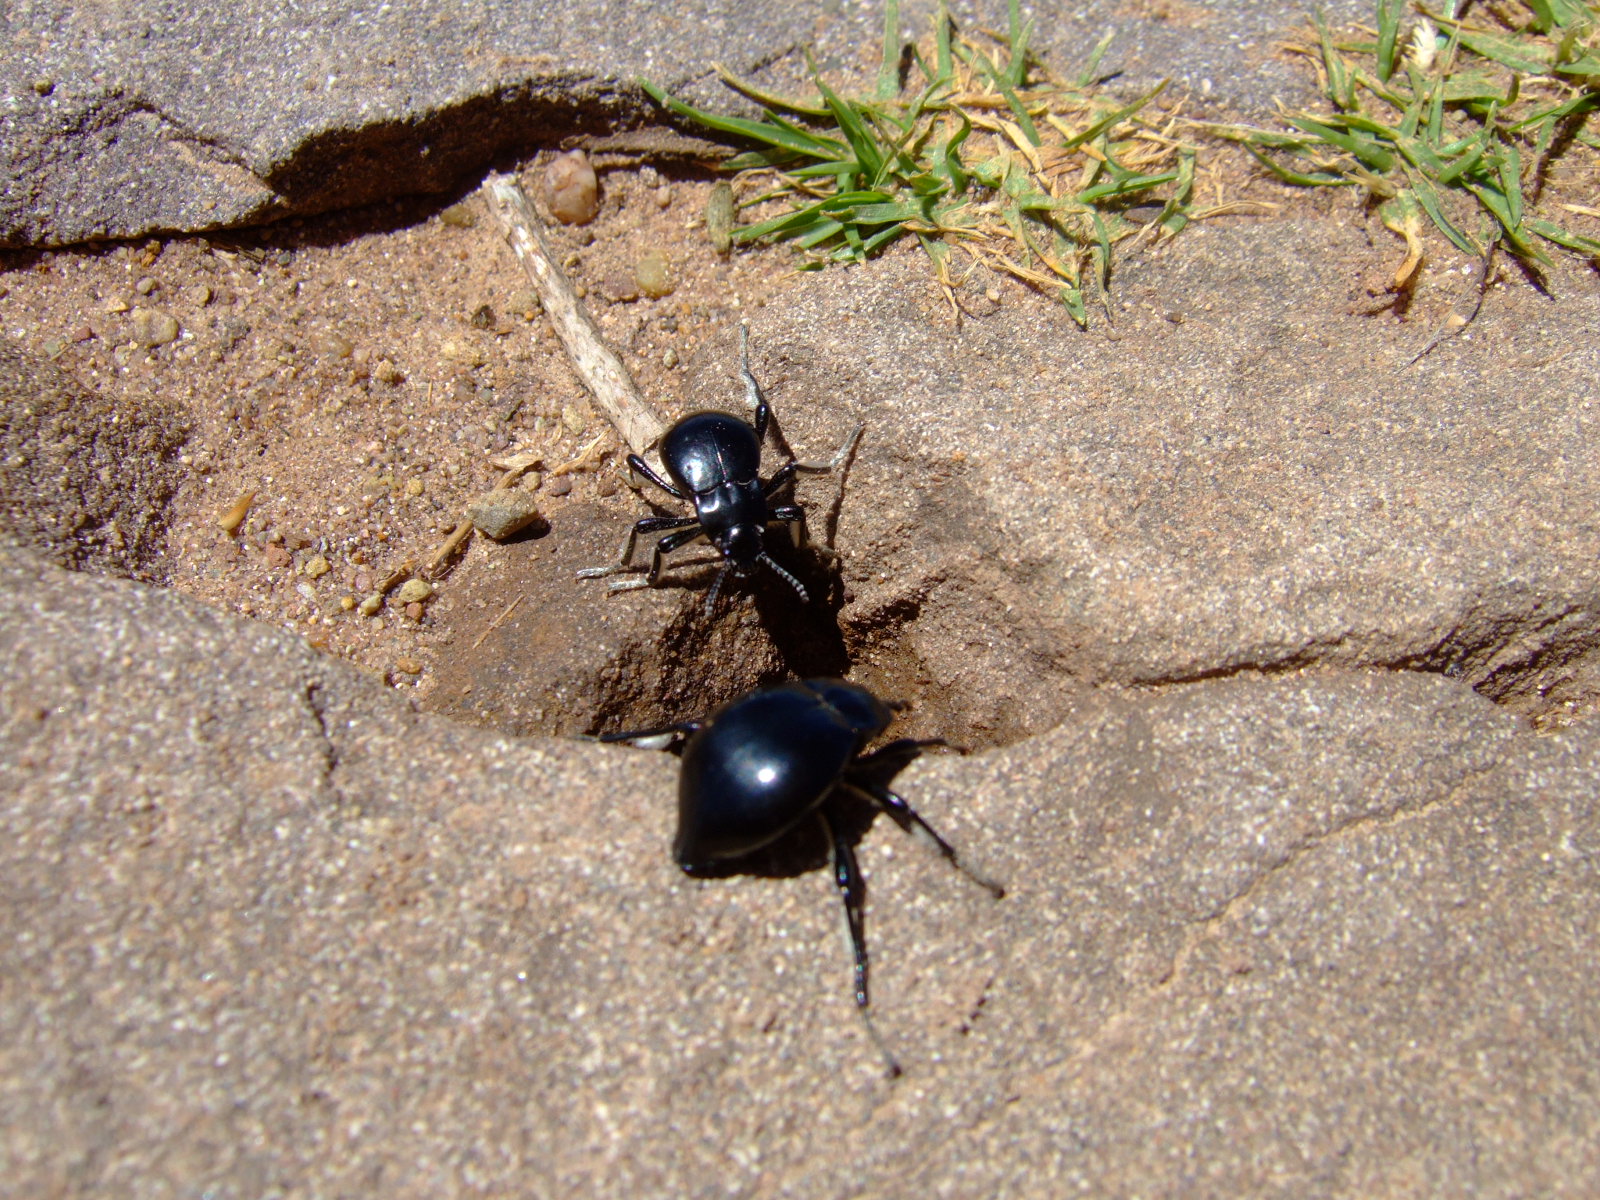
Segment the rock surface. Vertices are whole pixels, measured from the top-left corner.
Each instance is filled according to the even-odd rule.
[[[656,111],[631,81],[640,74],[725,109],[738,101],[709,77],[713,61],[746,73],[781,59],[785,81],[799,77],[798,47],[812,43],[828,70],[857,70],[882,35],[876,10],[804,0],[757,8],[728,0],[697,6],[691,17],[661,6],[496,0],[465,9],[450,0],[424,0],[378,8],[336,0],[304,8],[259,2],[174,8],[162,0],[136,0],[111,6],[44,0],[8,12],[0,79],[0,246],[54,245],[162,231],[216,229],[382,200],[396,194],[449,191],[503,152],[548,145],[564,136],[656,119]],[[1269,111],[1274,95],[1300,96],[1306,78],[1269,53],[1300,21],[1290,12],[1264,23],[1256,5],[1130,7],[1100,0],[1096,4],[1038,6],[1036,45],[1076,72],[1107,27],[1121,35],[1102,67],[1130,90],[1172,73],[1196,94],[1257,112]],[[1330,21],[1363,17],[1367,6],[1345,0],[1328,7]],[[991,26],[1005,19],[986,7],[957,18]],[[907,6],[908,33],[924,28],[931,12]]]
[[[908,1074],[888,1084],[849,1003],[831,890],[820,875],[688,882],[670,865],[671,760],[643,752],[545,740],[517,742],[422,715],[287,636],[133,584],[68,575],[12,552],[1,570],[0,874],[8,917],[0,943],[0,1136],[16,1194],[515,1191],[520,1194],[1172,1194],[1585,1193],[1595,1154],[1600,1048],[1593,947],[1600,932],[1600,742],[1586,729],[1543,739],[1457,681],[1401,671],[1207,681],[1153,696],[1092,696],[1061,729],[995,753],[921,760],[899,786],[1010,894],[996,903],[879,821],[864,837],[879,1022]]]
[[[1600,371],[1600,295],[1574,273],[1558,307],[1514,277],[1492,290],[1471,332],[1407,367],[1435,323],[1360,315],[1358,281],[1374,259],[1360,231],[1303,219],[1190,231],[1172,253],[1130,260],[1119,281],[1116,322],[1065,337],[1060,313],[1018,297],[964,317],[957,331],[915,253],[894,256],[871,271],[823,275],[785,306],[751,321],[756,360],[790,440],[807,453],[830,445],[857,420],[868,425],[839,518],[848,602],[839,617],[852,663],[877,668],[902,691],[940,695],[977,725],[973,737],[1001,742],[1057,724],[1072,693],[1108,683],[1142,686],[1319,664],[1416,668],[1457,676],[1516,710],[1543,717],[1591,712],[1600,694],[1600,407],[1593,388]],[[732,352],[695,364],[687,394],[732,393]],[[1429,303],[1446,312],[1450,274],[1442,269]]]

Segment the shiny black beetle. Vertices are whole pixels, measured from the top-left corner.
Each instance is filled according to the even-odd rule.
[[[999,898],[1005,889],[967,870],[953,848],[885,782],[924,748],[945,743],[898,738],[869,753],[863,749],[890,725],[891,707],[862,687],[837,679],[813,679],[763,687],[733,700],[706,719],[628,733],[604,735],[601,740],[616,742],[684,735],[674,856],[687,873],[713,872],[765,848],[809,818],[819,821],[832,847],[834,881],[843,900],[854,959],[854,996],[864,1018],[868,1008],[868,958],[864,936],[864,883],[837,807],[840,792],[864,799],[885,812],[907,832],[924,836],[948,862]],[[899,1074],[892,1058],[883,1049],[891,1074]]]
[[[747,361],[748,328],[741,326],[741,370],[754,425],[721,411],[697,411],[674,425],[661,440],[660,453],[670,483],[636,454],[626,456],[630,469],[673,497],[692,502],[696,513],[689,517],[651,516],[632,525],[616,564],[577,571],[579,578],[595,578],[641,570],[631,562],[639,535],[670,531],[655,544],[645,578],[613,582],[612,592],[658,585],[663,556],[704,535],[719,551],[724,561],[708,594],[706,608],[713,607],[727,572],[746,578],[763,565],[788,583],[805,603],[809,596],[801,582],[767,555],[765,540],[767,525],[776,522],[788,523],[796,547],[804,543],[804,510],[795,504],[768,505],[768,500],[800,472],[828,473],[845,461],[864,428],[858,426],[831,461],[817,464],[789,461],[764,483],[759,477],[761,450],[770,418],[770,409]]]

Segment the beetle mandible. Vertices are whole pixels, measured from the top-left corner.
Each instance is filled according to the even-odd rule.
[[[842,899],[853,955],[854,998],[893,1075],[900,1073],[868,1017],[868,957],[864,933],[865,883],[837,810],[841,793],[863,799],[885,812],[906,832],[925,837],[953,867],[1000,898],[1005,889],[965,867],[951,844],[884,782],[926,747],[947,745],[941,740],[896,739],[871,752],[864,750],[893,720],[891,707],[861,686],[837,679],[819,678],[761,687],[731,701],[705,719],[601,737],[602,742],[631,741],[678,734],[684,737],[679,784],[679,813],[673,853],[679,865],[690,874],[715,870],[765,848],[809,818],[819,821],[831,845],[833,879]]]
[[[830,461],[818,463],[787,462],[764,483],[760,478],[760,460],[771,411],[748,362],[748,327],[741,325],[740,368],[754,425],[721,411],[700,411],[683,418],[662,437],[660,455],[670,483],[633,452],[626,459],[631,470],[675,498],[693,503],[694,516],[653,516],[640,519],[630,529],[616,564],[578,570],[579,578],[596,578],[641,570],[631,562],[639,535],[666,532],[653,546],[650,562],[643,578],[612,582],[611,592],[658,586],[665,555],[704,535],[717,549],[724,560],[708,595],[705,608],[712,609],[728,572],[744,579],[763,566],[787,582],[805,603],[810,597],[801,582],[768,555],[765,540],[769,523],[787,523],[796,548],[804,543],[805,512],[798,504],[769,505],[768,501],[799,472],[822,473],[833,471],[846,461],[865,428],[858,425]]]

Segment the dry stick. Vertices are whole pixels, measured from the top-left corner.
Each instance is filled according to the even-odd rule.
[[[530,204],[513,177],[494,173],[486,179],[481,189],[489,208],[536,289],[544,309],[585,385],[630,449],[641,454],[660,439],[667,425],[638,391],[621,361],[602,341],[597,330],[582,311],[574,289],[552,258]],[[434,576],[460,547],[474,528],[469,520],[463,518],[421,571],[424,576]],[[598,442],[587,448],[575,461],[556,468],[552,475],[565,474],[589,465]],[[532,459],[507,471],[492,490],[507,490],[532,463]]]
[[[471,648],[475,650],[480,647],[490,634],[504,622],[526,597],[526,592],[518,596],[506,609],[487,626],[483,632],[472,644]]]
[[[511,248],[522,263],[578,373],[632,452],[642,454],[659,440],[667,425],[640,393],[620,360],[602,341],[597,330],[582,311],[576,293],[551,256],[531,206],[513,177],[494,173],[486,179],[481,189]]]

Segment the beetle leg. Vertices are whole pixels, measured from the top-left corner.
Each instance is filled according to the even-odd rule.
[[[640,519],[630,529],[617,562],[609,566],[579,569],[576,573],[578,578],[597,578],[638,570],[631,562],[639,535],[699,525],[696,517],[668,517],[660,516]]]
[[[667,523],[656,528],[676,528],[676,532],[669,533],[653,545],[649,567],[644,571],[644,577],[613,582],[608,589],[613,593],[657,586],[663,565],[663,555],[673,551],[702,535],[703,531],[697,520],[690,518],[648,518],[638,524],[653,520]],[[637,572],[640,568],[620,566],[606,573],[626,571]]]
[[[828,809],[819,809],[819,816],[831,847],[834,881],[844,904],[847,932],[853,957],[853,976],[855,1002],[872,1040],[884,1059],[886,1071],[890,1078],[897,1078],[903,1073],[872,1023],[869,1008],[868,977],[868,954],[866,949],[864,920],[865,886],[853,850]]]
[[[748,361],[748,325],[741,323],[740,364],[740,372],[745,385],[747,402],[754,414],[752,423],[756,434],[758,445],[764,440],[770,416],[770,410],[760,386],[750,369]]]
[[[806,534],[805,515],[803,509],[796,505],[786,505],[773,508],[769,514],[769,522],[787,522],[793,546],[798,549],[806,545]]]
[[[682,500],[687,499],[681,490],[665,480],[637,454],[630,453],[626,460],[632,473],[637,476],[642,476],[662,490],[675,498]]]
[[[963,863],[954,847],[944,838],[900,796],[880,784],[864,781],[860,784],[846,778],[842,784],[854,793],[868,800],[885,812],[907,833],[928,839],[942,856],[957,870],[987,890],[998,900],[1006,894],[1003,886],[974,872]],[[891,743],[883,749],[894,749],[897,743]]]
[[[865,424],[860,424],[851,433],[831,458],[825,462],[811,463],[796,461],[786,465],[785,470],[813,473],[827,473],[837,470],[848,461],[864,432]]]
[[[703,727],[704,721],[693,720],[662,726],[596,735],[595,741],[609,744],[626,742],[634,744],[642,749],[670,749],[673,744]],[[664,738],[669,739],[660,745],[648,745],[644,743]]]

